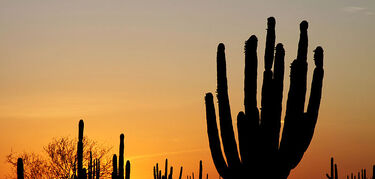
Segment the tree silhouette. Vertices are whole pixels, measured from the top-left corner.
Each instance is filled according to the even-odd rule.
[[[304,112],[306,90],[308,38],[307,33],[308,23],[304,20],[300,25],[300,38],[298,46],[297,58],[291,63],[290,84],[281,142],[280,135],[283,89],[284,71],[284,59],[285,53],[282,43],[277,44],[275,55],[275,18],[269,17],[268,23],[265,54],[264,58],[265,62],[262,91],[261,110],[260,115],[257,105],[257,38],[253,34],[245,44],[245,65],[244,98],[245,112],[238,112],[237,121],[239,147],[238,151],[233,128],[228,93],[226,70],[225,48],[223,43],[218,45],[217,54],[217,93],[219,113],[220,132],[226,161],[222,152],[213,99],[213,95],[209,93],[205,95],[207,128],[211,153],[217,171],[224,179],[243,178],[263,178],[284,179],[288,177],[291,170],[295,168],[301,160],[311,141],[314,131],[320,105],[323,75],[323,48],[316,47],[314,56],[315,66],[307,112]]]
[[[44,152],[39,154],[35,153],[17,153],[12,151],[6,158],[7,162],[12,165],[15,171],[17,165],[17,159],[22,157],[24,168],[24,179],[35,178],[70,178],[77,164],[76,158],[77,150],[77,139],[72,138],[68,137],[61,137],[59,138],[55,138],[49,143],[44,147]],[[101,176],[106,177],[110,177],[112,169],[111,163],[112,161],[110,153],[111,147],[100,144],[97,142],[86,137],[83,137],[83,152],[84,150],[83,166],[89,166],[90,156],[90,150],[92,153],[92,158],[101,158],[102,160],[100,169],[101,171]],[[14,174],[17,172],[13,172]]]

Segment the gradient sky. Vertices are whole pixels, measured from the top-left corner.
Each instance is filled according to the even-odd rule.
[[[291,174],[290,179],[304,178],[309,179],[324,178],[329,169],[330,156],[334,156],[339,166],[339,174],[343,177],[350,171],[356,171],[363,167],[370,168],[375,162],[375,69],[375,0],[317,0],[313,1],[287,0],[258,1],[166,0],[155,1],[95,0],[0,0],[0,178],[10,170],[5,161],[5,156],[12,151],[42,152],[42,147],[55,137],[64,136],[76,137],[78,130],[78,121],[82,118],[85,122],[85,135],[104,144],[112,146],[117,154],[120,133],[125,133],[125,157],[132,162],[132,178],[146,179],[152,177],[152,167],[157,162],[162,162],[167,156],[176,169],[183,164],[185,173],[197,172],[199,160],[203,160],[204,171],[209,173],[210,178],[218,178],[209,152],[203,97],[206,92],[214,92],[216,88],[216,46],[221,42],[226,44],[230,102],[233,116],[243,109],[243,95],[244,43],[252,33],[258,36],[258,49],[259,67],[263,67],[263,59],[267,17],[276,16],[276,42],[282,42],[286,51],[286,68],[295,57],[299,34],[299,23],[303,20],[309,21],[309,79],[311,79],[313,49],[320,44],[325,50],[325,73],[322,103],[314,138],[301,163]],[[285,74],[285,95],[289,87],[289,67]],[[263,75],[258,73],[258,88]]]

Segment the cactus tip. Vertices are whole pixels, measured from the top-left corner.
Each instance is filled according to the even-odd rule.
[[[276,50],[284,50],[283,45],[282,43],[278,43],[276,46]]]
[[[83,127],[84,125],[84,123],[82,119],[79,121],[79,127]]]
[[[267,20],[268,29],[269,28],[274,28],[276,23],[275,18],[273,17],[269,17]]]
[[[213,100],[213,96],[212,93],[206,93],[205,98],[206,101],[212,101]]]
[[[251,35],[249,39],[245,42],[245,50],[250,48],[251,47],[255,46],[256,48],[257,44],[257,40],[258,41],[256,36],[255,35]]]
[[[315,52],[314,55],[314,59],[316,67],[323,67],[323,48],[320,46],[319,46],[313,51]]]
[[[123,140],[124,140],[124,136],[123,132],[120,136],[120,139]]]
[[[304,20],[304,22],[303,20],[300,24],[300,30],[303,31],[307,30],[308,28],[308,22]]]
[[[223,43],[220,43],[218,46],[218,51],[224,51],[225,49],[225,47]]]

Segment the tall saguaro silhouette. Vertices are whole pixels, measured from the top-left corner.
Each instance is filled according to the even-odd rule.
[[[323,51],[322,47],[316,47],[314,56],[315,66],[312,82],[310,98],[306,113],[304,111],[306,90],[308,39],[307,31],[308,23],[304,20],[300,25],[300,38],[298,46],[297,58],[291,63],[290,84],[281,141],[280,136],[283,90],[284,70],[284,59],[285,53],[282,43],[277,44],[275,54],[275,28],[276,22],[274,17],[268,18],[266,44],[264,59],[263,85],[261,91],[261,108],[260,115],[257,103],[257,37],[253,35],[245,42],[245,61],[244,102],[245,112],[238,112],[237,121],[239,150],[234,136],[228,92],[226,72],[225,44],[219,43],[217,51],[217,93],[219,113],[220,134],[226,160],[223,155],[217,124],[212,92],[205,95],[207,128],[211,153],[217,171],[223,179],[247,178],[286,179],[289,175],[290,171],[296,167],[302,158],[312,139],[318,115],[321,97],[323,74]]]
[[[79,123],[79,132],[77,148],[77,152],[78,170],[78,179],[84,179],[85,177],[83,167],[83,136],[84,124],[83,120],[80,120]]]

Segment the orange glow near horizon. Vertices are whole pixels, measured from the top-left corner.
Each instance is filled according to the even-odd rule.
[[[308,85],[311,81],[313,66],[313,49],[320,44],[325,50],[323,93],[318,121],[312,142],[300,164],[291,172],[290,179],[325,178],[325,174],[330,170],[330,157],[333,156],[338,164],[340,177],[345,177],[350,172],[365,168],[369,170],[375,162],[375,93],[375,65],[373,49],[375,40],[375,15],[375,4],[371,2],[316,1],[304,2],[293,0],[286,2],[241,1],[237,2],[195,1],[147,1],[131,2],[119,1],[105,2],[97,0],[77,2],[69,1],[16,1],[0,1],[0,166],[0,179],[11,171],[4,157],[12,151],[41,152],[52,138],[63,136],[77,137],[79,118],[85,121],[85,136],[104,144],[114,147],[112,153],[118,153],[119,135],[125,133],[125,158],[131,161],[131,178],[144,179],[152,177],[155,163],[163,164],[166,157],[174,167],[174,174],[178,173],[180,166],[184,166],[184,175],[198,172],[199,160],[203,160],[203,170],[212,178],[218,178],[209,149],[205,118],[204,93],[216,91],[216,46],[222,41],[226,46],[227,64],[230,102],[233,116],[243,109],[243,98],[244,42],[254,33],[258,38],[258,99],[260,95],[267,17],[272,16],[276,17],[276,42],[282,42],[286,51],[285,61],[284,110],[289,83],[289,65],[295,57],[299,33],[299,22],[305,19],[309,22]]]

